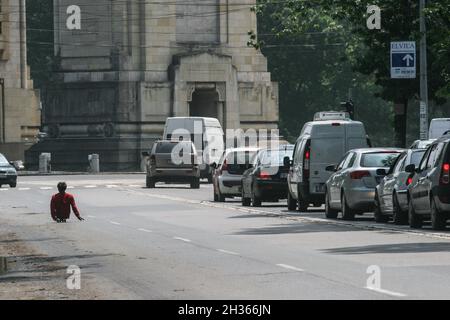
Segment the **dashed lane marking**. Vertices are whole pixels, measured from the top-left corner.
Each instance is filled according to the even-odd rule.
[[[114,225],[119,225],[117,226],[122,225],[120,223],[112,221],[109,222]]]
[[[365,287],[365,289],[366,289],[380,293],[396,297],[406,297],[407,295],[405,294],[391,291],[379,288],[369,287]]]
[[[20,188],[17,190],[22,191],[27,191],[32,189],[30,188]]]
[[[88,189],[97,188],[97,186],[93,185],[87,185],[89,186],[84,186],[84,188]]]
[[[51,190],[54,188],[52,187],[40,187],[40,190]]]
[[[87,215],[88,218],[96,218],[96,216],[91,215]]]
[[[137,230],[143,232],[148,233],[152,233],[152,231],[150,230],[145,229],[141,228],[140,228]]]
[[[234,255],[239,255],[239,253],[234,252],[222,249],[217,249],[217,251],[225,254]]]
[[[294,271],[300,272],[304,272],[304,270],[296,267],[284,264],[277,264],[277,266],[282,268]]]
[[[192,242],[191,240],[183,238],[178,237],[174,237],[173,239],[189,243]]]

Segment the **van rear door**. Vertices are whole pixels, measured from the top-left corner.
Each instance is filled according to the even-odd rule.
[[[339,162],[346,151],[345,138],[346,136],[345,127],[339,123],[331,123],[318,126],[315,127],[311,135],[311,147],[310,152],[311,156],[310,165],[310,193],[315,194],[320,193],[318,194],[324,193],[325,183],[332,173],[326,171],[326,166],[335,165]]]

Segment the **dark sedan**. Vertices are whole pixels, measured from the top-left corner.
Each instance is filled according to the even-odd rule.
[[[287,178],[289,167],[284,166],[284,158],[288,157],[292,159],[294,149],[294,145],[286,145],[276,149],[265,149],[258,152],[254,158],[248,170],[244,172],[242,179],[242,206],[248,206],[252,205],[259,208],[264,201],[271,202],[276,202],[287,197]]]
[[[1,154],[0,155],[0,188],[4,185],[8,185],[12,188],[15,188],[17,185],[17,174],[16,170],[13,165],[11,165],[5,157]]]

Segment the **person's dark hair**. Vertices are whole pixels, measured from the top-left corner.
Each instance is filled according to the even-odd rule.
[[[66,191],[67,187],[67,184],[65,182],[61,182],[59,183],[58,183],[57,187],[59,192],[61,193]]]

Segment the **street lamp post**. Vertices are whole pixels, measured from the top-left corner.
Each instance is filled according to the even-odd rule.
[[[6,116],[5,97],[5,82],[3,78],[0,78],[1,94],[1,105],[2,109],[1,116],[2,121],[1,140],[0,140],[2,143],[6,143]]]
[[[420,0],[420,31],[421,35],[420,48],[420,139],[424,140],[428,140],[428,90],[427,67],[427,45],[426,26],[424,10],[426,5],[426,0]]]

